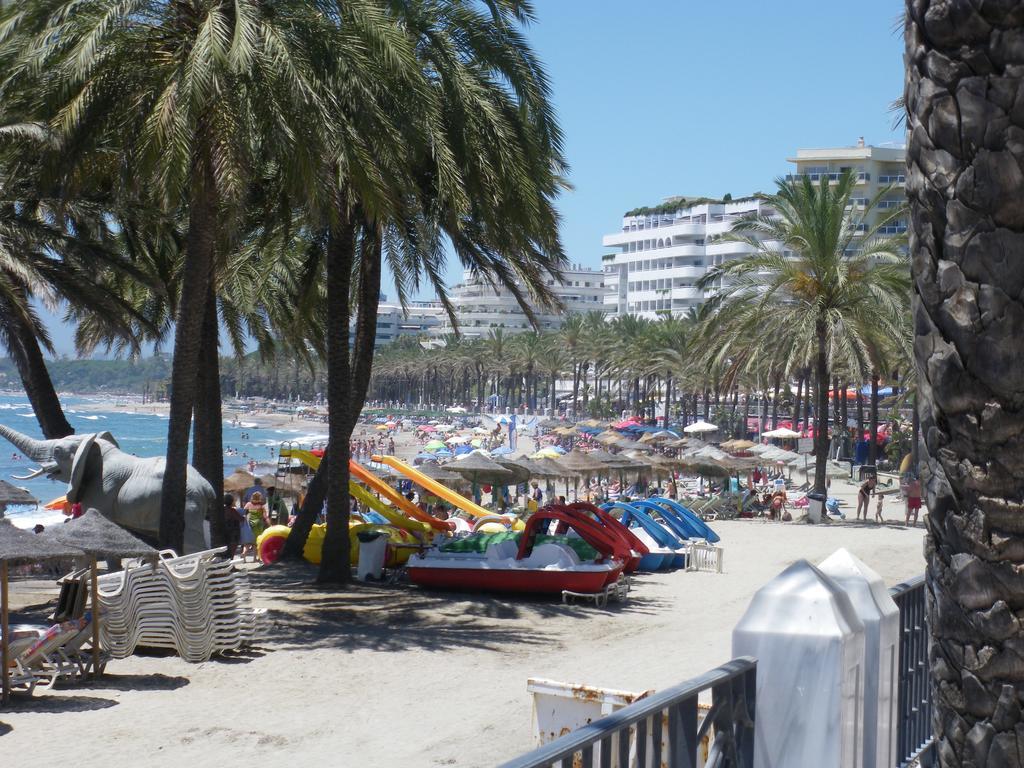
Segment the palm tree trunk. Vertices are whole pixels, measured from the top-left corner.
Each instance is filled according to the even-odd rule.
[[[381,239],[374,229],[367,227],[363,232],[361,257],[359,263],[357,292],[358,307],[355,326],[355,340],[351,361],[348,356],[348,319],[350,312],[346,305],[343,349],[336,349],[335,354],[345,353],[345,380],[336,392],[345,398],[339,402],[337,421],[332,406],[329,416],[329,441],[343,461],[339,468],[337,459],[328,467],[327,490],[328,507],[327,530],[317,582],[322,583],[344,583],[349,580],[351,559],[349,529],[349,467],[351,435],[364,403],[372,371],[381,278]],[[335,266],[346,268],[351,276],[355,242],[355,226],[346,234],[340,231],[333,256]],[[347,277],[333,283],[328,273],[328,306],[338,307],[342,296],[348,301],[351,278]],[[343,292],[331,297],[332,288]],[[329,266],[333,257],[329,249]],[[330,345],[328,355],[330,365]]]
[[[327,305],[330,309],[326,322],[328,425],[328,444],[332,449],[321,463],[326,465],[327,528],[317,579],[318,583],[346,583],[350,578],[349,501],[348,491],[350,448],[346,427],[352,384],[349,339],[352,270],[355,256],[355,227],[344,196],[339,192],[335,215],[339,219],[331,224],[327,242],[326,275]]]
[[[871,378],[870,426],[869,453],[868,463],[872,465],[877,465],[877,447],[878,443],[877,439],[878,425],[878,399],[879,377],[877,372],[873,370]]]
[[[1019,400],[1024,358],[1020,353],[1019,275],[1024,264],[1024,223],[1018,203],[1024,196],[1017,139],[1024,127],[1022,116],[1002,95],[1024,91],[1018,55],[1007,56],[1007,41],[1020,39],[1019,4],[974,4],[963,0],[907,2],[906,30],[907,184],[914,289],[912,293],[920,418],[927,466],[927,593],[936,750],[940,766],[1021,765],[1022,759],[1017,733],[1024,718],[1024,627],[1020,619],[1024,549],[1021,480],[1024,475],[1024,417]]]
[[[665,398],[664,421],[664,428],[668,430],[670,419],[671,400],[672,392],[672,377],[670,373],[667,373],[665,377]]]
[[[802,374],[798,378],[798,385],[794,400],[793,419],[793,429],[796,431],[800,431],[799,423],[800,419],[800,414],[805,380]]]
[[[222,499],[224,492],[223,486],[224,476],[222,402],[220,386],[218,342],[219,338],[219,329],[216,294],[212,280],[209,285],[201,333],[200,361],[197,371],[197,394],[194,410],[195,431],[193,441],[193,465],[213,487],[216,499]],[[215,506],[209,517],[212,547],[222,546],[226,540],[223,515],[219,513],[219,506]]]
[[[844,381],[842,385],[842,397],[840,413],[840,425],[837,427],[838,433],[842,435],[843,457],[849,459],[848,444],[849,433],[848,424],[848,400],[847,395],[849,388],[849,382]]]
[[[811,423],[811,405],[812,403],[811,390],[813,378],[811,369],[807,368],[805,375],[805,394],[803,406],[804,410],[803,417],[804,424],[809,428]],[[826,404],[827,402],[827,394],[826,396]]]
[[[858,442],[863,438],[864,430],[864,405],[862,389],[862,382],[857,383],[856,402],[856,410],[857,432],[856,442]]]
[[[919,465],[920,459],[919,454],[920,432],[920,414],[918,406],[918,398],[915,393],[913,404],[912,421],[911,469],[914,478],[920,478]]]
[[[5,326],[3,336],[9,341],[8,351],[17,368],[24,389],[45,439],[58,439],[75,433],[67,420],[54,387],[34,329],[20,317],[20,313],[9,307],[3,305],[0,309],[0,320]]]
[[[186,252],[176,322],[170,389],[170,403],[165,468],[162,486],[159,536],[159,545],[182,553],[184,540],[184,513],[189,441],[199,366],[201,329],[204,317],[209,285],[213,278],[213,259],[216,242],[217,199],[211,158],[204,154],[196,160],[186,242]]]
[[[781,383],[781,375],[777,373],[773,385],[773,390],[771,410],[771,429],[774,430],[778,428],[778,422],[779,418],[778,413],[778,406]]]
[[[817,347],[816,364],[816,396],[814,444],[815,452],[815,472],[814,491],[820,494],[826,494],[826,471],[829,442],[828,437],[828,391],[829,373],[827,353],[827,330],[824,320],[819,320],[816,324]]]

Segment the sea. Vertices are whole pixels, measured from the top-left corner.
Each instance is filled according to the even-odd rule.
[[[123,450],[141,457],[165,456],[168,417],[164,415],[132,411],[139,402],[124,398],[97,397],[61,394],[60,398],[67,418],[77,434],[105,431],[112,433]],[[247,469],[250,461],[258,462],[257,473],[271,472],[276,463],[277,450],[282,442],[293,441],[308,449],[312,443],[326,441],[326,423],[321,433],[300,428],[262,426],[242,412],[235,417],[226,411],[223,430],[225,476],[237,468]],[[45,525],[61,521],[62,514],[43,508],[43,504],[65,494],[66,484],[43,477],[26,480],[15,479],[14,475],[25,475],[38,466],[0,437],[0,478],[26,489],[40,502],[38,507],[9,506],[3,515],[21,528],[31,528],[37,523]],[[42,434],[32,409],[24,393],[0,393],[0,423],[34,438],[41,439]]]

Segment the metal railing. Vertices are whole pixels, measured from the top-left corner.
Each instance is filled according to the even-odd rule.
[[[925,599],[925,576],[921,575],[891,588],[890,593],[900,612],[900,631],[898,695],[897,750],[899,758],[898,768],[903,768],[917,761],[921,768],[928,768],[935,764],[932,722],[932,699],[929,675],[928,650],[928,629]]]
[[[756,659],[740,656],[705,674],[640,700],[612,714],[557,739],[539,749],[503,764],[500,768],[549,768],[555,766],[578,768],[596,768],[664,766],[668,768],[696,768],[701,741],[714,730],[704,765],[708,768],[751,768],[753,762],[756,679]],[[710,709],[701,721],[698,716],[698,698],[709,689],[711,693]]]

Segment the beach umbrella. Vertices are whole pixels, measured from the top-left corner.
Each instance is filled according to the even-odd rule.
[[[490,452],[492,456],[506,456],[514,452],[513,450],[507,446],[500,446],[494,449]]]
[[[89,509],[82,516],[44,530],[43,536],[60,544],[81,549],[91,558],[91,599],[93,611],[93,675],[98,677],[100,665],[100,613],[98,593],[97,558],[114,559],[141,557],[157,557],[158,551],[104,516],[96,509]]]
[[[234,493],[239,493],[243,492],[254,485],[255,476],[247,471],[241,469],[237,469],[224,480],[224,488],[225,492]]]
[[[749,440],[743,439],[734,439],[721,443],[721,447],[730,451],[746,451],[756,446],[757,444]]]
[[[436,424],[436,430],[440,432],[448,432],[453,431],[457,428],[452,424]]]
[[[514,474],[509,470],[477,450],[458,458],[445,466],[445,469],[457,473],[472,483],[474,499],[478,496],[477,486],[481,483],[489,483],[495,486],[505,485],[513,481]],[[496,498],[496,494],[492,494],[492,498]]]
[[[592,458],[589,454],[579,450],[574,450],[556,459],[557,463],[574,474],[574,478],[581,474],[587,476],[599,473],[608,469],[603,463],[596,459]],[[574,482],[574,490],[578,489],[578,482]]]
[[[700,420],[683,428],[685,434],[698,434],[717,431],[719,428],[715,425],[705,421]]]
[[[557,459],[561,454],[552,447],[548,446],[539,450],[529,457],[533,459]]]
[[[470,442],[472,438],[467,435],[455,435],[446,439],[445,443],[446,442],[451,445],[461,444]]]
[[[432,425],[425,425],[418,427],[419,431],[427,433],[432,433],[436,431],[436,427]]]
[[[454,453],[455,457],[456,456],[464,455],[472,452],[473,448],[469,445],[460,445],[455,448]]]
[[[374,428],[378,431],[385,431],[389,429],[389,427],[385,424],[379,424]]]
[[[612,431],[606,431],[596,436],[595,440],[603,444],[613,444],[619,440],[622,436],[618,432]]]
[[[6,705],[10,696],[9,678],[11,663],[9,656],[9,643],[10,639],[8,615],[9,611],[8,584],[10,565],[36,563],[41,561],[77,557],[84,555],[82,550],[18,528],[8,520],[0,519],[0,702]]]
[[[481,439],[477,438],[470,441],[470,445],[474,448],[481,448],[483,443]]]
[[[797,438],[801,436],[800,433],[785,427],[780,427],[776,429],[764,432],[760,435],[765,438]]]
[[[437,456],[431,453],[422,452],[418,454],[414,457],[414,464],[418,464],[426,462],[429,463],[437,463]]]
[[[489,434],[491,431],[483,427],[478,426],[473,428],[473,432],[477,434]]]
[[[446,409],[447,412],[452,413],[459,414],[463,414],[467,413],[467,408],[460,406],[453,406]]]
[[[424,450],[430,452],[435,452],[446,448],[445,443],[440,440],[431,440],[424,445]]]
[[[519,461],[512,459],[503,458],[496,460],[498,464],[513,474],[510,484],[518,485],[528,482],[532,473],[528,467]]]
[[[10,505],[37,505],[39,501],[26,490],[16,486],[4,480],[0,480],[0,512],[3,512]]]
[[[423,465],[419,469],[420,472],[430,478],[438,482],[453,484],[466,483],[465,479],[459,474],[455,473],[444,467],[435,463],[431,463]]]

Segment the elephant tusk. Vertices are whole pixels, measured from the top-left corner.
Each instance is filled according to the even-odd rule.
[[[24,476],[12,475],[13,479],[23,480],[27,480],[32,479],[39,476],[43,474],[47,471],[45,467],[40,467],[35,470]]]

